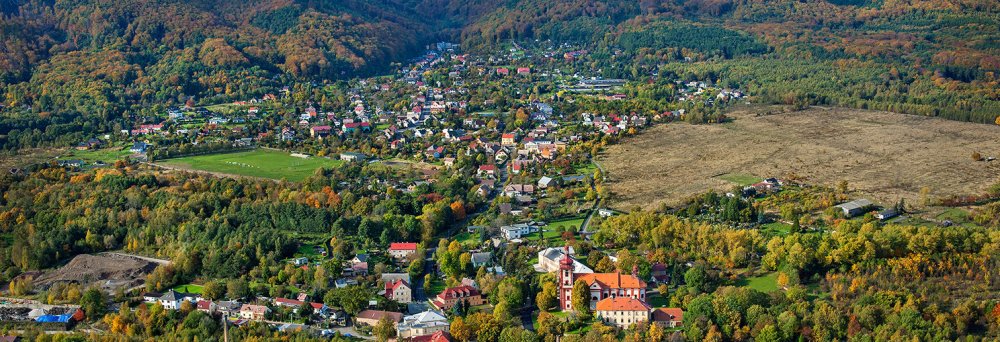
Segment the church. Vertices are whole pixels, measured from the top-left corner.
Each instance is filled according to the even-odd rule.
[[[574,284],[578,280],[582,280],[588,285],[590,292],[590,304],[592,311],[595,307],[597,302],[607,298],[619,298],[626,297],[645,302],[646,284],[635,275],[624,275],[619,272],[611,273],[574,273],[574,264],[566,249],[560,262],[559,281],[559,306],[564,311],[572,311],[572,293]]]

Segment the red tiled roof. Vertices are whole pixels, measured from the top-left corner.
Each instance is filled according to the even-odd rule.
[[[357,318],[366,319],[379,320],[385,317],[389,317],[389,319],[395,322],[401,322],[403,317],[402,313],[376,310],[365,310],[357,314]]]
[[[435,333],[430,335],[425,335],[421,336],[413,337],[408,341],[412,342],[450,342],[451,340],[450,336],[447,332],[443,331],[439,331]]]
[[[273,301],[278,305],[293,306],[300,306],[305,302],[301,301],[292,299],[284,298],[277,298]]]
[[[645,288],[646,286],[645,282],[631,275],[617,273],[596,273],[580,274],[575,278],[582,280],[589,285],[598,282],[604,286],[612,289],[627,288]]]
[[[657,308],[652,313],[652,320],[655,322],[683,321],[683,310],[679,308]]]
[[[391,243],[390,246],[389,250],[416,250],[417,248],[417,243]]]
[[[480,295],[479,290],[471,286],[463,285],[464,286],[459,286],[445,289],[443,292],[438,295],[438,298],[443,300],[451,298],[463,298],[467,297]]]
[[[628,297],[618,297],[616,298],[606,298],[596,303],[596,311],[649,311],[649,306],[645,303],[639,300]]]

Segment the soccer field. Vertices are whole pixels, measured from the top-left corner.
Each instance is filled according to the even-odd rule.
[[[163,160],[160,164],[183,169],[196,170],[228,174],[275,179],[286,179],[290,181],[301,181],[311,175],[318,168],[339,166],[343,161],[317,157],[300,158],[292,156],[286,152],[259,149],[252,151],[194,156]]]

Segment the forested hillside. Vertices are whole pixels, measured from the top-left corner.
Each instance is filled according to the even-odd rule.
[[[522,1],[512,1],[479,19],[472,19],[461,34],[466,48],[483,48],[511,41],[552,40],[558,42],[586,43],[592,47],[588,62],[604,71],[607,77],[644,78],[664,71],[694,79],[714,79],[726,84],[745,86],[760,102],[805,105],[817,104],[877,109],[992,124],[1000,111],[1000,91],[997,74],[1000,70],[1000,44],[996,36],[1000,26],[1000,2],[973,0],[890,1],[754,1],[726,0],[639,2],[609,0],[573,1]]]
[[[192,96],[198,98],[218,96],[238,98],[258,93],[262,86],[272,85],[274,75],[307,79],[326,79],[341,78],[383,69],[390,62],[409,57],[433,38],[427,25],[408,14],[410,10],[390,1],[375,3],[348,0],[315,2],[275,0],[247,1],[151,1],[141,0],[109,1],[67,0],[51,1],[4,2],[0,38],[0,86],[4,87],[4,101],[7,106],[32,105],[35,112],[83,112],[106,116],[120,115],[136,104],[160,104]]]

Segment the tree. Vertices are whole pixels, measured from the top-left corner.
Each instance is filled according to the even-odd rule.
[[[84,292],[79,302],[80,307],[81,309],[90,321],[96,321],[103,318],[106,308],[106,300],[103,291],[96,288],[90,288]]]
[[[575,311],[586,317],[590,317],[590,293],[589,288],[583,280],[577,280],[574,284],[572,292],[571,301],[572,306]]]
[[[379,320],[375,327],[373,327],[373,334],[377,337],[379,341],[386,341],[396,336],[396,330],[392,321],[388,317],[384,317]]]
[[[219,281],[212,280],[206,283],[203,287],[203,291],[202,295],[207,299],[212,300],[217,300],[222,299],[225,294],[226,290],[225,286]]]
[[[695,289],[700,292],[709,292],[711,286],[708,273],[705,265],[701,263],[697,263],[685,273],[684,277],[686,285],[691,288]]]
[[[226,285],[227,291],[227,297],[231,299],[242,299],[250,296],[250,292],[249,286],[246,281],[242,279],[233,279],[228,281]]]
[[[975,161],[979,161],[983,160],[983,158],[979,152],[973,152],[971,156],[972,160]]]
[[[536,296],[536,304],[540,311],[544,312],[557,305],[556,288],[556,284],[549,282],[543,284],[542,288]]]
[[[540,312],[537,319],[536,330],[542,337],[552,337],[552,340],[563,335],[563,326],[559,318],[547,312]]]

